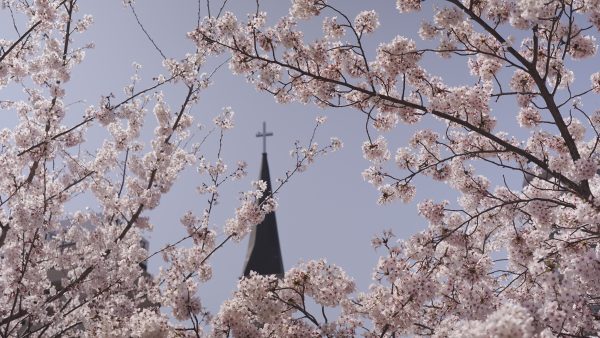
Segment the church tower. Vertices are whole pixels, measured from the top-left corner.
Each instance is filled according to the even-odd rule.
[[[244,267],[243,276],[249,276],[250,271],[254,271],[261,275],[275,275],[282,279],[284,275],[283,263],[278,234],[275,212],[268,213],[262,222],[253,228],[250,235],[247,254]],[[267,133],[266,128],[266,123],[263,121],[263,131],[255,135],[263,138],[263,148],[260,180],[266,182],[267,186],[263,199],[272,194],[272,189],[267,158],[266,145],[266,137],[274,135],[271,132]]]

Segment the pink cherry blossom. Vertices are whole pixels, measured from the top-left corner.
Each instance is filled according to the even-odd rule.
[[[453,1],[437,4],[421,14],[422,1],[397,0],[395,12],[382,14],[368,8],[345,13],[344,6],[323,0],[293,0],[287,14],[275,19],[259,1],[251,14],[238,13],[227,4],[192,23],[189,54],[168,57],[150,37],[162,57],[162,73],[148,78],[136,62],[127,82],[86,105],[72,98],[78,68],[95,45],[84,40],[94,26],[93,16],[80,12],[77,1],[3,1],[0,8],[17,32],[0,38],[0,90],[7,94],[0,102],[0,109],[10,117],[0,131],[0,330],[3,336],[154,337],[222,336],[247,337],[386,337],[409,336],[458,337],[593,337],[599,330],[600,275],[598,146],[600,142],[599,73],[588,66],[597,64],[597,29],[600,25],[598,1]],[[415,225],[400,217],[389,219],[394,230],[421,225],[421,229],[399,239],[388,229],[370,241],[380,256],[371,271],[372,285],[360,291],[342,267],[318,258],[294,264],[282,277],[252,274],[239,280],[236,291],[211,315],[200,287],[213,277],[213,259],[228,242],[239,242],[279,206],[279,190],[321,157],[344,146],[336,136],[322,142],[316,131],[326,127],[324,117],[318,117],[309,141],[292,144],[292,165],[270,190],[262,180],[251,183],[225,221],[217,220],[214,210],[225,197],[223,185],[244,177],[250,169],[245,161],[227,159],[224,141],[235,124],[230,106],[213,118],[195,112],[216,71],[207,69],[216,60],[280,103],[296,102],[353,111],[363,118],[360,128],[366,132],[360,149],[366,164],[361,176],[375,188],[374,202],[381,204],[409,203],[423,218]],[[157,226],[150,210],[157,209],[188,168],[193,168],[201,205],[176,217],[185,234],[180,240],[150,252],[144,237]],[[423,23],[416,27],[385,27],[390,15],[403,25],[407,15],[418,15]],[[144,267],[162,257],[158,272],[150,276]],[[214,134],[192,126],[211,121],[216,125]],[[202,133],[203,142],[188,146],[195,133]],[[78,208],[82,201],[93,200],[93,208]],[[137,16],[133,0],[122,4]],[[322,34],[308,27],[322,21]],[[396,149],[393,164],[390,149]]]

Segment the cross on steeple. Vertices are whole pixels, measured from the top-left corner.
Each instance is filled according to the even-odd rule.
[[[263,139],[263,153],[266,153],[266,137],[270,136],[274,136],[272,132],[267,132],[266,129],[266,122],[263,122],[263,130],[261,134],[261,132],[257,132],[256,137],[262,137]]]

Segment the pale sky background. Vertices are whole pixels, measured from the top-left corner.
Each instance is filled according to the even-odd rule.
[[[231,106],[235,112],[236,128],[226,133],[222,157],[232,168],[238,160],[248,161],[248,178],[223,187],[221,200],[212,217],[214,227],[220,230],[226,219],[233,216],[240,191],[250,190],[250,181],[258,179],[263,142],[254,136],[266,120],[268,130],[276,134],[268,139],[268,153],[272,180],[284,176],[296,163],[289,155],[295,140],[308,141],[318,115],[328,115],[328,122],[318,132],[317,143],[326,144],[332,135],[341,138],[345,146],[341,151],[319,159],[308,171],[295,177],[280,193],[277,217],[280,240],[286,271],[301,260],[326,258],[328,262],[341,266],[356,282],[359,290],[366,290],[371,282],[371,275],[379,255],[370,245],[371,238],[385,229],[391,229],[400,238],[406,238],[426,227],[426,221],[417,215],[416,202],[428,198],[455,202],[457,196],[444,185],[425,178],[416,178],[418,190],[414,203],[405,205],[398,201],[386,206],[377,206],[377,190],[362,179],[361,172],[370,165],[362,156],[360,146],[366,138],[363,114],[350,108],[323,110],[313,105],[277,105],[270,94],[258,92],[241,77],[231,75],[226,66],[214,76],[214,85],[201,94],[201,100],[192,111],[197,122],[210,126],[212,119],[225,106]],[[75,36],[78,46],[93,41],[97,47],[87,52],[85,62],[74,70],[66,102],[86,101],[74,104],[69,113],[75,122],[88,104],[97,104],[101,95],[113,93],[119,98],[123,97],[123,88],[133,73],[132,62],[143,64],[141,88],[163,70],[160,66],[162,59],[137,25],[129,8],[123,6],[121,0],[86,1],[80,0],[81,14],[92,14],[96,21],[86,34]],[[136,10],[145,27],[166,55],[178,59],[195,48],[185,34],[196,27],[198,2],[190,0],[137,0]],[[188,170],[162,201],[161,206],[149,213],[156,230],[147,234],[152,252],[187,235],[180,223],[179,219],[188,209],[200,214],[206,206],[206,196],[199,196],[194,189],[207,179],[198,175],[195,170]],[[431,2],[424,2],[425,14],[399,15],[392,0],[380,1],[333,1],[352,18],[361,9],[375,9],[380,15],[381,29],[367,40],[368,51],[372,57],[379,41],[389,41],[397,34],[413,37],[419,45],[423,45],[416,33],[422,18],[430,19]],[[213,314],[234,289],[242,270],[247,247],[247,238],[240,243],[229,242],[212,257],[213,279],[201,287],[201,300]],[[476,79],[464,76],[468,73],[464,59],[445,60],[428,56],[424,61],[430,72],[441,75],[450,84],[474,84]],[[287,12],[290,2],[283,0],[261,1],[261,10],[267,11],[271,23]],[[399,147],[405,145],[413,129],[401,125],[387,135],[392,153]],[[230,0],[226,6],[244,20],[245,13],[254,11],[255,2],[247,0]],[[179,86],[165,91],[168,103],[176,110],[180,105],[185,91]],[[512,106],[503,106],[509,113],[500,119],[500,129],[514,130],[516,113]],[[216,133],[208,142],[203,152],[209,160],[216,160]],[[312,38],[321,31],[321,18],[304,24]],[[150,271],[155,273],[163,261],[158,256],[149,263]],[[426,119],[416,127],[442,127],[441,123]],[[154,117],[149,113],[147,129],[150,133],[155,127]],[[13,33],[5,20],[0,26],[4,35]],[[210,73],[220,60],[214,60],[204,71]],[[86,200],[71,206],[74,210],[89,204]],[[11,90],[1,90],[0,100],[12,94]],[[219,9],[221,2],[212,2],[213,11]],[[92,144],[99,136],[93,133],[89,137]],[[11,117],[2,117],[2,124],[11,122]],[[520,179],[516,177],[511,184],[519,187]],[[202,0],[202,15],[206,14],[205,0]],[[200,141],[203,134],[199,134],[194,141]],[[516,134],[522,136],[527,133],[519,130]]]

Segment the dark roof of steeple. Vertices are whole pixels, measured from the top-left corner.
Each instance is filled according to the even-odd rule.
[[[248,248],[243,275],[248,276],[250,271],[254,271],[261,275],[276,275],[283,278],[284,272],[282,258],[277,228],[275,213],[271,212],[264,217],[266,218],[251,231]],[[267,154],[263,152],[260,179],[266,182],[267,186],[264,196],[268,196],[272,193],[272,189],[267,158]]]

